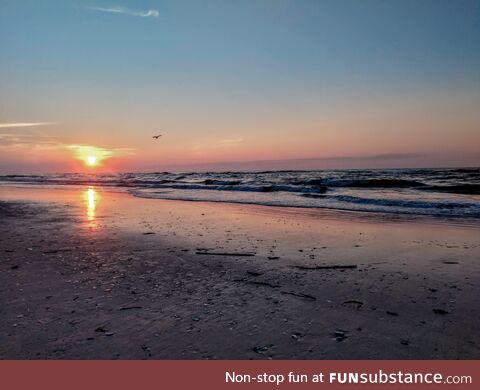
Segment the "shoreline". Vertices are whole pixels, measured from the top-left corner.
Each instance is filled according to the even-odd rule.
[[[0,199],[10,199],[0,209],[5,223],[1,228],[0,298],[2,320],[0,324],[1,359],[386,359],[478,359],[480,355],[480,333],[475,325],[480,318],[480,276],[478,227],[421,221],[339,217],[338,212],[312,213],[266,206],[224,203],[190,202],[139,198],[123,193],[35,189],[2,189]],[[15,200],[23,203],[14,210]]]
[[[427,214],[405,213],[389,211],[363,210],[310,206],[285,205],[265,204],[250,202],[223,200],[207,200],[158,198],[146,196],[137,195],[131,192],[128,187],[119,187],[94,185],[92,186],[72,185],[47,186],[30,184],[24,185],[17,184],[0,184],[0,196],[10,189],[45,191],[54,191],[79,192],[88,190],[90,188],[97,192],[120,194],[126,195],[138,199],[165,202],[183,202],[199,204],[218,204],[235,207],[235,206],[251,208],[268,209],[272,208],[277,211],[285,212],[290,215],[289,209],[292,213],[300,215],[302,214],[331,219],[335,220],[344,218],[351,219],[352,217],[357,220],[368,220],[382,222],[414,222],[432,224],[448,224],[473,227],[480,227],[480,219],[476,217],[436,215]]]

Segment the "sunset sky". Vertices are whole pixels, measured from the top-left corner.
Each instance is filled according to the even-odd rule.
[[[0,0],[0,173],[22,173],[84,171],[150,171],[208,169],[249,169],[465,166],[480,166],[480,1],[402,0],[330,0],[144,1]],[[158,132],[164,135],[158,141],[151,138]]]

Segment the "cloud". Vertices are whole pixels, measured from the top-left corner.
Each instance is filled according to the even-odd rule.
[[[381,154],[373,155],[368,157],[364,157],[364,158],[377,159],[407,159],[424,157],[424,155],[423,154],[415,153],[390,153],[386,154]]]
[[[61,145],[64,147],[74,152],[76,158],[80,160],[84,160],[90,156],[95,156],[99,162],[112,157],[118,157],[128,155],[134,152],[135,149],[129,148],[105,148],[89,145],[67,144],[69,145]]]
[[[67,144],[50,138],[42,134],[35,134],[7,132],[0,132],[0,150],[7,151],[25,150],[36,151],[57,151],[59,152],[67,150],[73,153],[74,157],[78,159],[83,160],[90,155],[94,155],[100,161],[113,157],[121,157],[134,153],[136,149],[130,148],[104,148],[91,145],[71,144]]]
[[[242,138],[237,138],[233,139],[224,139],[219,141],[218,143],[223,145],[230,144],[234,144],[244,142],[244,139]]]
[[[412,159],[423,158],[428,156],[427,154],[415,153],[385,153],[381,154],[358,156],[340,156],[326,157],[308,158],[277,160],[249,161],[249,163],[258,162],[343,162],[347,161],[354,162],[382,160],[407,160]]]
[[[100,7],[92,6],[87,8],[94,11],[121,14],[132,16],[141,17],[147,17],[158,18],[160,14],[158,10],[154,9],[143,11],[137,11],[133,10],[123,7]]]
[[[20,122],[22,123],[0,123],[0,128],[10,128],[27,127],[31,127],[42,126],[53,125],[57,123],[55,122],[38,122],[24,123]]]
[[[5,133],[0,133],[0,147],[10,147],[27,146],[29,145],[34,147],[49,146],[56,146],[58,143],[55,141],[48,140],[44,137],[40,137],[36,135],[32,134]]]
[[[229,139],[224,139],[208,143],[194,145],[192,149],[195,151],[199,151],[203,149],[222,148],[233,146],[234,146],[245,141],[245,139],[243,138],[233,138]]]

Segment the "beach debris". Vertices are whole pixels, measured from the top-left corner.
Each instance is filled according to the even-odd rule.
[[[19,269],[20,266],[18,265],[14,265],[10,267],[10,269],[15,270],[15,269]]]
[[[196,322],[200,321],[201,318],[197,316],[194,316],[193,318],[192,316],[192,320]]]
[[[436,314],[440,315],[444,315],[449,314],[449,312],[443,309],[436,308],[431,310]]]
[[[279,256],[269,256],[268,259],[271,260],[275,260],[279,259]]]
[[[95,331],[95,332],[99,332],[104,333],[106,332],[106,328],[105,330],[104,326],[100,326],[96,328]]]
[[[395,312],[389,311],[387,309],[386,314],[393,316],[399,316],[399,314]]]
[[[123,306],[125,307],[121,307],[117,310],[123,310],[121,311],[125,310],[138,309],[142,309],[142,306]]]
[[[345,330],[337,328],[334,332],[333,335],[336,341],[338,342],[342,342],[350,336],[347,335],[348,331],[346,330]]]
[[[154,232],[146,232],[142,233],[142,235],[153,235],[157,233]]]
[[[455,261],[443,261],[443,264],[459,264],[459,262]]]
[[[252,348],[253,351],[258,354],[263,354],[263,352],[266,352],[269,348],[269,346],[256,346]]]
[[[282,286],[278,285],[263,281],[256,281],[245,279],[234,279],[233,281],[237,282],[241,282],[251,284],[266,286],[273,288],[277,288]]]
[[[303,337],[303,334],[300,332],[293,332],[291,335],[291,336],[293,339],[298,341],[299,339]]]
[[[400,342],[403,346],[404,345],[408,346],[409,344],[409,340],[405,339],[401,339]]]
[[[317,298],[311,295],[297,292],[285,291],[281,291],[281,294],[292,295],[297,297],[304,298],[308,300],[312,300],[313,302]]]
[[[62,248],[60,249],[54,249],[41,252],[44,254],[55,254],[59,252],[68,252],[73,250],[70,248]]]
[[[255,271],[248,270],[247,269],[246,273],[252,276],[260,276],[264,273]]]
[[[356,300],[347,300],[342,303],[342,306],[346,306],[353,307],[357,309],[359,309],[363,306],[363,302]]]
[[[315,266],[306,266],[298,265],[300,266],[295,265],[290,267],[295,268],[303,270],[311,270],[330,269],[356,269],[358,265],[335,265]]]
[[[106,331],[105,336],[112,336],[116,333],[112,332],[107,332]]]
[[[206,255],[223,256],[248,257],[255,256],[256,254],[252,252],[215,252],[201,251],[197,251],[196,254],[199,255]]]

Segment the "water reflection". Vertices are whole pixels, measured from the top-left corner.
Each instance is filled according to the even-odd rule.
[[[95,189],[94,187],[90,187],[85,191],[84,192],[84,199],[86,203],[86,212],[87,220],[91,223],[89,224],[92,228],[97,226],[96,215],[96,207],[99,200],[100,199],[99,194]]]

